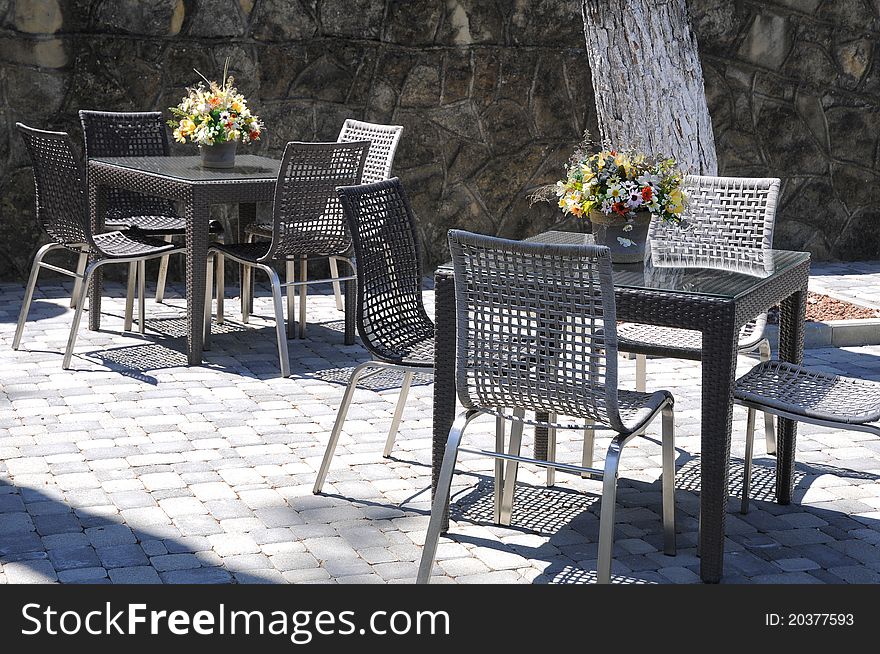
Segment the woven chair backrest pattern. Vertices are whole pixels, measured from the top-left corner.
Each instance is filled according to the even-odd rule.
[[[164,156],[170,154],[166,128],[160,112],[109,112],[80,110],[79,115],[83,130],[86,159],[105,157]],[[124,189],[107,188],[107,205],[105,221],[109,223],[124,222],[130,217],[143,216],[175,216],[173,203],[169,200],[148,196]]]
[[[367,348],[380,359],[395,360],[401,351],[416,343],[433,339],[433,325],[424,308],[421,289],[422,280],[417,232],[410,206],[399,179],[392,179],[367,185],[339,188],[338,192],[354,243],[358,282],[357,324],[360,335]]]
[[[397,147],[403,130],[403,126],[377,124],[350,119],[346,119],[336,141],[341,142],[353,142],[366,140],[370,141],[370,147],[365,164],[362,183],[367,184],[391,178],[392,167]]]
[[[32,160],[35,185],[36,213],[38,219],[51,238],[58,243],[70,247],[83,244],[92,244],[82,164],[75,152],[69,135],[63,132],[44,131],[17,122],[17,127],[22,135],[26,148]]]
[[[774,178],[715,177],[690,175],[685,178],[684,188],[689,198],[681,226],[657,220],[652,221],[650,232],[652,251],[657,249],[654,242],[671,249],[679,256],[711,256],[716,249],[732,248],[760,250],[772,248],[776,209],[779,195],[780,179]]]
[[[609,248],[592,245],[555,245],[519,242],[454,230],[448,232],[455,277],[457,337],[456,382],[459,398],[465,407],[496,411],[519,408],[593,420],[617,430],[624,431],[618,407],[616,314]]]
[[[351,246],[351,239],[343,217],[341,205],[336,193],[336,187],[360,184],[369,145],[368,141],[348,143],[316,143],[290,142],[285,146],[276,187],[273,217],[273,233],[271,245],[263,260],[282,259],[298,255],[332,255],[345,253]]]

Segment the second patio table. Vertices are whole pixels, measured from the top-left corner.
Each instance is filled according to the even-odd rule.
[[[798,363],[802,361],[809,260],[809,253],[766,249],[760,253],[739,251],[717,252],[709,256],[687,256],[660,266],[636,264],[613,265],[617,318],[624,321],[697,330],[702,333],[702,357],[700,536],[701,578],[707,582],[718,582],[722,576],[729,473],[733,396],[739,328],[776,304],[780,305],[778,359]],[[435,348],[432,469],[434,489],[455,411],[455,311],[454,280],[451,264],[444,264],[435,271]],[[779,418],[777,432],[777,464],[776,499],[782,505],[791,501],[797,422]],[[592,235],[569,232],[549,231],[526,240],[538,242],[581,244],[592,243]],[[536,430],[536,458],[546,459],[546,434]]]
[[[280,166],[280,160],[254,155],[238,155],[233,169],[210,169],[201,167],[201,158],[197,156],[120,157],[91,159],[88,164],[88,177],[91,199],[93,230],[103,231],[107,189],[112,187],[183,202],[186,225],[187,356],[189,365],[200,365],[202,360],[205,292],[209,235],[210,204],[235,203],[239,204],[239,225],[255,221],[257,202],[272,202]],[[98,273],[90,291],[89,329],[100,329],[101,278]]]

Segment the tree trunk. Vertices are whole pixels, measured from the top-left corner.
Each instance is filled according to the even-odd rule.
[[[717,161],[711,120],[708,110],[696,39],[692,31],[685,0],[582,0],[585,35],[596,101],[600,136],[617,147],[635,147],[650,154],[674,156],[685,172],[717,175]]]

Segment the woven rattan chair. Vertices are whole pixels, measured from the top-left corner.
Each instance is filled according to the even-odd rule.
[[[170,154],[166,128],[160,112],[113,112],[80,110],[79,115],[83,131],[86,161],[92,158],[111,157],[164,156]],[[105,227],[114,230],[133,230],[150,237],[162,237],[167,242],[171,242],[173,236],[184,235],[186,230],[185,219],[179,215],[171,201],[122,189],[108,188],[107,193]],[[169,259],[168,255],[161,257],[155,297],[156,302],[163,303]],[[209,226],[212,233],[223,232],[220,224],[213,220]],[[134,284],[136,273],[133,263],[129,278],[130,286]],[[85,265],[84,255],[79,262],[82,269]],[[220,270],[218,278],[222,284],[223,275]]]
[[[622,447],[641,433],[657,415],[662,414],[663,473],[662,477],[665,553],[674,555],[674,428],[672,395],[666,391],[651,393],[618,390],[616,314],[609,248],[590,245],[572,246],[517,242],[454,230],[448,233],[455,277],[457,327],[456,388],[465,410],[458,415],[449,434],[418,574],[420,584],[429,579],[448,501],[458,451],[462,451],[496,458],[496,517],[509,509],[514,490],[518,461],[572,473],[594,475],[603,479],[597,579],[602,584],[610,581],[618,468]],[[519,456],[525,410],[549,414],[549,422],[532,422],[550,429],[583,429],[583,420],[593,420],[593,429],[606,429],[614,434],[606,456],[604,470],[554,461],[540,461]],[[497,429],[495,451],[460,447],[465,427],[477,416],[486,414],[514,420],[509,451],[504,454],[504,429]],[[572,424],[558,421],[558,416],[570,416]],[[501,480],[501,460],[509,462]]]
[[[338,143],[369,141],[370,145],[361,182],[367,184],[391,178],[392,166],[398,144],[403,130],[402,126],[375,124],[347,118],[337,138]],[[343,311],[343,305],[338,270],[338,257],[329,257],[330,277],[334,279],[333,288],[337,309]],[[255,237],[271,238],[272,226],[268,224],[257,224],[246,228],[247,241],[253,241]],[[300,337],[304,337],[307,290],[307,285],[301,285],[300,290],[300,319],[299,323]],[[307,280],[307,256],[300,259],[300,273],[301,281]],[[242,311],[243,322],[248,322],[248,312],[252,311],[252,306],[245,307],[243,302]],[[294,281],[295,266],[291,265],[287,272],[288,281]],[[292,330],[292,320],[287,327]],[[289,336],[294,337],[293,333],[289,331]]]
[[[776,178],[751,178],[688,176],[684,182],[689,199],[683,227],[655,220],[651,225],[650,238],[652,243],[672,244],[680,257],[711,258],[715,250],[734,247],[751,250],[765,250],[771,248],[780,181]],[[631,323],[619,325],[618,332],[621,351],[636,354],[636,389],[641,391],[645,389],[647,355],[700,360],[703,336],[698,331]],[[761,361],[769,361],[771,354],[769,342],[764,335],[768,317],[765,312],[745,325],[739,335],[738,349],[741,354],[758,351]],[[765,432],[767,453],[775,453],[775,436],[772,417],[768,412],[765,416]]]
[[[342,208],[335,190],[338,186],[349,186],[360,182],[369,141],[351,143],[288,143],[283,154],[275,194],[273,214],[273,231],[271,240],[224,245],[216,244],[209,248],[209,260],[219,254],[244,265],[242,289],[250,289],[251,267],[259,268],[269,276],[272,288],[281,371],[286,378],[290,373],[281,289],[286,288],[288,292],[288,310],[291,310],[291,294],[296,286],[312,283],[330,283],[332,279],[291,281],[281,284],[272,263],[285,263],[288,267],[302,256],[337,257],[350,267],[353,273],[338,280],[354,281],[354,264],[345,254],[351,250],[351,239],[342,214]],[[210,316],[211,282],[209,278],[205,326],[205,344],[210,339]],[[354,318],[347,313],[354,309],[346,305],[346,321]]]
[[[13,348],[18,350],[40,269],[46,268],[75,278],[75,311],[62,368],[69,369],[84,303],[90,280],[97,268],[110,263],[128,263],[137,267],[139,283],[139,326],[142,334],[145,327],[144,294],[144,264],[146,260],[182,252],[180,248],[138,233],[115,231],[94,235],[91,228],[90,214],[83,166],[73,149],[70,138],[66,133],[43,131],[17,123],[33,165],[36,199],[36,215],[53,241],[39,249],[34,260],[13,342]],[[89,262],[84,266],[78,266],[76,272],[42,262],[47,253],[57,249],[66,249],[80,254],[85,253]],[[126,330],[131,323],[132,299],[130,282],[125,318]]]
[[[867,432],[880,437],[880,405],[880,383],[834,375],[794,364],[770,360],[759,364],[735,383],[735,402],[748,408],[744,480],[740,513],[748,513],[756,410],[801,422],[839,429]]]
[[[389,369],[402,371],[404,376],[382,456],[390,456],[414,374],[433,375],[434,325],[424,309],[421,288],[422,279],[417,234],[410,206],[399,180],[396,178],[367,185],[339,188],[338,192],[354,244],[358,284],[357,327],[363,343],[374,358],[354,368],[344,395],[314,487],[314,493],[321,493],[355,389],[359,381]]]

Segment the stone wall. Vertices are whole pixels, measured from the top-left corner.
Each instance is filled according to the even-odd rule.
[[[413,198],[429,265],[445,258],[445,230],[455,225],[508,236],[520,236],[549,226],[559,215],[550,205],[529,207],[529,191],[558,177],[568,153],[585,129],[595,130],[592,90],[583,42],[579,0],[29,0],[0,0],[0,161],[0,278],[22,278],[41,235],[33,220],[31,177],[14,122],[68,130],[78,139],[77,109],[167,110],[197,78],[193,68],[217,78],[228,55],[239,87],[267,124],[266,138],[252,150],[277,154],[287,140],[333,140],[346,116],[406,126],[394,169]],[[723,174],[778,175],[785,179],[777,246],[810,249],[819,258],[880,258],[878,118],[880,0],[776,0],[772,2],[689,0],[701,51]],[[193,146],[177,146],[179,152],[193,152]]]

